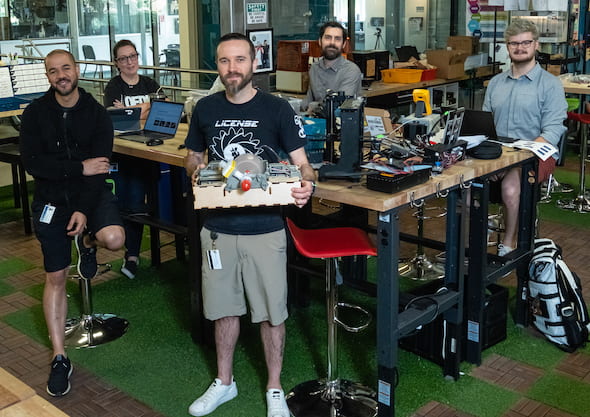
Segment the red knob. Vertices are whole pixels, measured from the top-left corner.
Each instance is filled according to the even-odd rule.
[[[251,188],[251,180],[250,178],[246,178],[241,181],[241,187],[244,192],[250,190]]]

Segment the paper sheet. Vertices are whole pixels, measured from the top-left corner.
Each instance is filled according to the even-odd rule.
[[[547,160],[550,157],[558,152],[558,149],[551,144],[547,143],[532,141],[523,140],[519,140],[512,143],[508,143],[496,142],[507,147],[511,147],[528,150],[532,152],[543,161]]]

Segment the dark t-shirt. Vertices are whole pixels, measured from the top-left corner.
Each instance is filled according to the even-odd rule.
[[[104,100],[105,107],[113,106],[114,100],[119,100],[125,107],[134,106],[151,101],[148,94],[154,93],[160,88],[159,84],[151,78],[141,75],[139,75],[139,82],[134,85],[129,85],[118,75],[110,80],[105,89]]]
[[[226,98],[224,91],[203,98],[197,102],[192,117],[188,134],[185,143],[188,149],[198,152],[207,150],[208,160],[231,160],[244,153],[251,153],[271,162],[276,161],[278,152],[289,153],[305,145],[306,138],[301,119],[293,110],[287,101],[264,92],[258,91],[252,100],[243,104],[232,104]],[[204,224],[207,228],[221,233],[253,235],[281,230],[284,226],[278,207],[257,207],[236,209],[208,210]]]

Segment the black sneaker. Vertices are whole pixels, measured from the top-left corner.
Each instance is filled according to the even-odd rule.
[[[137,273],[138,267],[138,260],[130,260],[126,258],[121,268],[121,272],[130,279],[133,279]]]
[[[97,249],[95,245],[89,248],[85,247],[84,242],[84,235],[83,233],[76,236],[74,240],[78,254],[78,260],[77,267],[78,273],[81,277],[86,279],[90,279],[94,278],[97,274],[98,269],[96,255]]]
[[[50,374],[46,389],[49,395],[56,397],[62,396],[66,394],[70,391],[71,387],[69,380],[73,370],[70,360],[62,355],[57,355],[52,362]]]

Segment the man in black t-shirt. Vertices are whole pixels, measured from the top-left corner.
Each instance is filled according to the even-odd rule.
[[[237,387],[233,377],[233,356],[239,332],[239,317],[247,313],[247,304],[250,308],[252,322],[260,323],[268,374],[266,398],[269,416],[290,417],[280,380],[285,334],[287,286],[286,279],[286,233],[279,208],[263,207],[219,210],[208,210],[200,236],[203,259],[213,259],[202,263],[204,315],[215,322],[215,336],[217,355],[217,376],[206,392],[190,405],[189,414],[196,416],[206,415],[237,395]],[[243,34],[232,33],[222,37],[217,48],[217,65],[220,78],[226,89],[197,101],[186,140],[188,152],[185,162],[187,173],[195,179],[200,169],[205,167],[205,152],[209,160],[231,160],[247,152],[272,161],[281,150],[288,154],[293,164],[299,165],[303,179],[301,187],[293,188],[292,195],[297,206],[304,206],[312,196],[315,174],[308,162],[304,148],[306,137],[301,120],[286,101],[253,88],[252,75],[257,66],[254,44]]]

